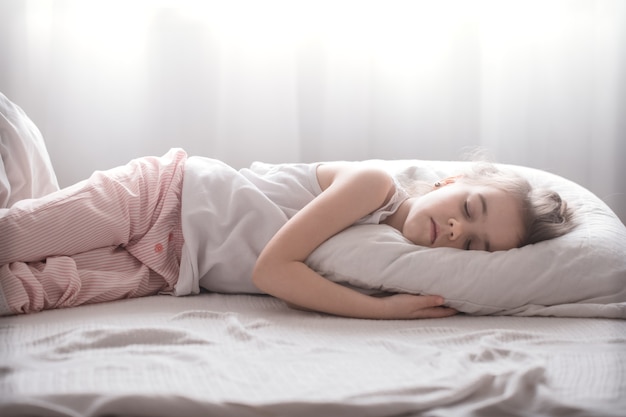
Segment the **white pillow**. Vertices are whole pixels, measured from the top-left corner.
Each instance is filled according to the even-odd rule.
[[[447,248],[432,249],[413,245],[396,230],[386,225],[368,225],[354,226],[338,234],[321,245],[306,261],[310,266],[331,280],[359,288],[388,292],[403,292],[421,294],[436,294],[445,297],[446,304],[462,312],[478,315],[499,315],[626,318],[626,228],[605,203],[583,187],[556,175],[535,169],[508,165],[501,165],[524,175],[533,185],[556,190],[576,211],[580,224],[571,232],[559,238],[503,252],[465,251]],[[465,162],[417,161],[371,161],[384,167],[397,176],[433,182],[462,171]]]
[[[59,189],[58,183],[42,135],[36,126],[20,108],[0,93],[0,207],[9,207],[15,202],[23,199],[40,197]]]

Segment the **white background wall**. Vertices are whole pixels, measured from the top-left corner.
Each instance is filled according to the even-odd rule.
[[[485,147],[497,161],[546,169],[571,179],[592,190],[626,221],[626,2],[618,0],[434,1],[318,1],[66,0],[0,0],[0,90],[29,114],[44,135],[62,186],[87,177],[94,169],[106,169],[142,155],[164,153],[169,147],[184,147],[189,153],[216,157],[238,168],[257,160],[272,162],[381,158],[459,159],[468,148]]]

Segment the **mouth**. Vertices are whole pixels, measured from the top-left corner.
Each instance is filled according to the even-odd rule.
[[[430,235],[431,241],[431,245],[433,245],[437,238],[438,234],[437,226],[433,219],[431,217],[431,231]]]

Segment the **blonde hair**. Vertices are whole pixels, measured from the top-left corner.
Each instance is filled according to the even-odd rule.
[[[575,225],[573,211],[556,191],[545,189],[536,189],[523,177],[509,170],[503,170],[490,163],[481,162],[475,164],[457,180],[471,184],[492,186],[511,194],[521,203],[521,211],[524,233],[519,242],[519,247],[562,236],[571,230]]]

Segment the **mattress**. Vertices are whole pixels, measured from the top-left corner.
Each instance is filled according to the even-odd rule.
[[[626,320],[610,319],[457,315],[449,318],[406,321],[356,320],[288,309],[282,301],[266,296],[208,294],[186,297],[159,296],[0,318],[0,416],[208,416],[470,416],[623,416],[626,411]]]

